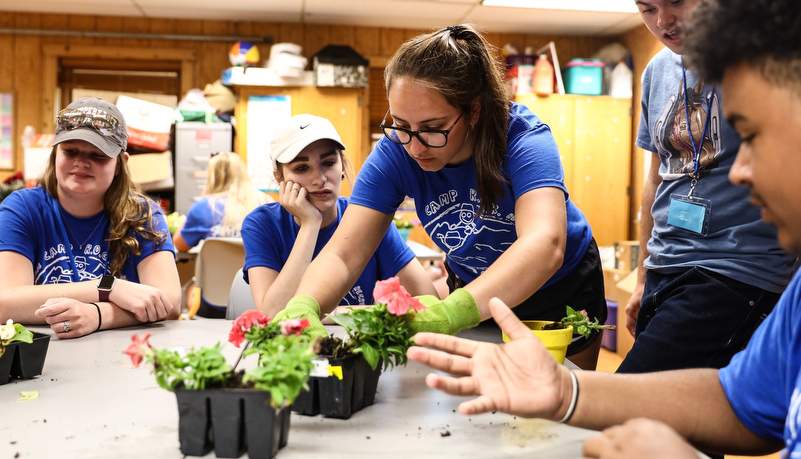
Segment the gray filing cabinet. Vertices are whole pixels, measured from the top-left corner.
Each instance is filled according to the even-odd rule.
[[[231,151],[232,145],[232,126],[228,123],[178,122],[175,126],[175,211],[185,215],[191,206],[200,195],[206,183],[208,161],[210,153]]]

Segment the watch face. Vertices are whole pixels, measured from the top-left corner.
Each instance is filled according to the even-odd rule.
[[[111,290],[113,286],[115,281],[115,277],[106,275],[104,275],[99,282],[97,288],[103,290]]]

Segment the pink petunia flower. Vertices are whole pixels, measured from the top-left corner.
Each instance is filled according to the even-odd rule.
[[[301,336],[302,330],[308,328],[310,324],[308,319],[290,319],[281,322],[281,331],[284,336],[288,336],[292,334],[297,336]]]
[[[152,354],[152,347],[148,341],[149,337],[153,335],[150,333],[146,333],[141,336],[134,334],[132,337],[132,344],[123,352],[129,355],[134,366],[134,367],[138,367],[141,363],[145,356]]]
[[[414,312],[418,312],[425,309],[425,305],[422,304],[417,298],[413,297],[411,299],[411,306]]]
[[[256,310],[247,310],[240,315],[234,322],[231,330],[229,334],[229,342],[233,344],[237,347],[240,347],[241,343],[244,341],[246,333],[250,330],[253,325],[258,324],[263,327],[269,323],[270,319],[262,311]]]
[[[377,302],[386,304],[389,312],[399,316],[406,314],[411,307],[415,312],[424,307],[417,299],[412,297],[405,288],[399,283],[399,277],[396,276],[382,281],[377,281],[373,294]]]

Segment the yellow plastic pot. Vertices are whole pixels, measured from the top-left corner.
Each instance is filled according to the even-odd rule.
[[[523,321],[524,324],[531,329],[533,334],[540,340],[558,363],[563,364],[566,356],[567,348],[572,341],[573,331],[573,327],[569,325],[566,329],[546,330],[542,330],[542,327],[554,321]],[[503,332],[503,341],[508,342],[509,338],[505,332]]]

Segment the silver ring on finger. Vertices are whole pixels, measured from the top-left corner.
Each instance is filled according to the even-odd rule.
[[[70,328],[68,322],[69,321],[64,321],[63,324],[63,330],[64,332],[68,332]]]

